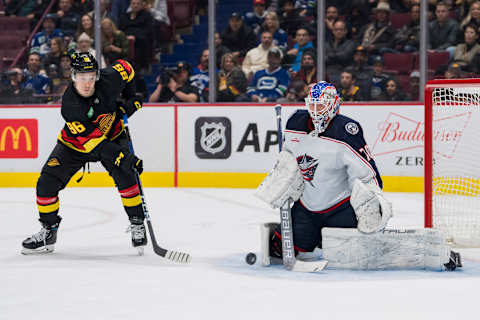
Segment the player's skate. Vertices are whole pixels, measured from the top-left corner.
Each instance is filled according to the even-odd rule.
[[[147,240],[146,229],[142,218],[136,217],[131,217],[130,220],[131,223],[127,231],[131,231],[132,246],[136,248],[137,248],[139,256],[144,254],[144,246],[146,246],[147,242]]]
[[[58,222],[53,225],[49,225],[41,221],[42,227],[40,231],[34,234],[30,237],[26,239],[22,242],[22,254],[26,255],[30,254],[49,253],[54,251],[54,246],[56,242],[58,228],[61,221],[61,217],[58,217]]]
[[[461,268],[462,266],[460,253],[459,253],[452,251],[450,253],[450,261],[444,265],[447,271],[453,271],[457,268]]]

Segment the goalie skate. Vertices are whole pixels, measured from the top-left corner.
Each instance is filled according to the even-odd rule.
[[[42,226],[41,230],[30,237],[26,239],[22,242],[22,249],[21,253],[27,255],[31,254],[35,254],[50,253],[54,251],[54,247],[56,242],[58,228],[62,217],[57,217],[59,218],[58,222],[53,225],[49,225],[45,223],[40,221]]]

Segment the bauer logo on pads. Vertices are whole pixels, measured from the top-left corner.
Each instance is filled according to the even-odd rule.
[[[195,152],[198,157],[202,159],[226,159],[230,157],[231,153],[231,121],[225,117],[199,117],[195,123]]]

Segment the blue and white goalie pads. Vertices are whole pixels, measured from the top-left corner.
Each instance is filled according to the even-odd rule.
[[[296,160],[293,154],[288,151],[284,150],[279,153],[278,159],[273,169],[255,191],[255,195],[275,209],[280,207],[290,198],[294,201],[298,200],[302,194],[304,189],[304,181]]]

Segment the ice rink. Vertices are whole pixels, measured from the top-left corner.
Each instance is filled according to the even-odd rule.
[[[144,256],[138,256],[130,243],[130,235],[125,232],[128,222],[117,191],[112,188],[70,188],[61,192],[60,205],[62,220],[55,252],[47,255],[25,256],[20,254],[22,240],[40,229],[35,202],[35,189],[0,189],[0,216],[3,226],[0,233],[0,319],[16,320],[25,319],[103,319],[221,320],[242,319],[311,319],[322,320],[345,319],[353,320],[370,319],[479,319],[478,296],[480,285],[480,249],[461,249],[464,268],[455,272],[404,271],[348,271],[326,270],[319,274],[292,273],[279,266],[265,268],[258,265],[248,266],[244,259],[247,252],[259,252],[259,223],[279,220],[277,213],[253,197],[251,189],[188,189],[146,188],[145,193],[157,238],[162,247],[191,253],[193,259],[190,265],[174,265],[155,255],[149,243]],[[393,201],[395,217],[389,222],[389,227],[421,227],[423,223],[423,194],[388,193],[388,198]]]

